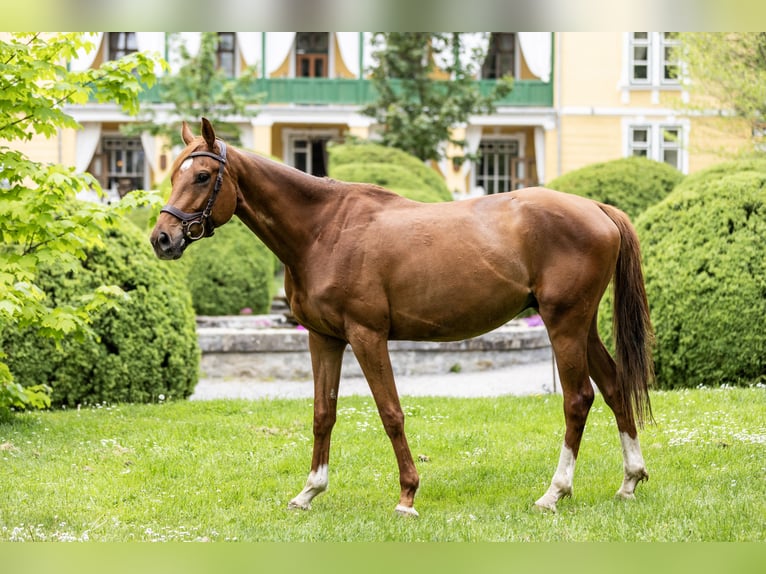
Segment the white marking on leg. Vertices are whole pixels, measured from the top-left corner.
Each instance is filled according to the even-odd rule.
[[[420,515],[413,507],[409,507],[399,504],[394,508],[396,513],[402,516],[411,516],[416,517]]]
[[[649,479],[647,473],[638,438],[631,438],[627,433],[621,432],[620,435],[624,464],[624,480],[622,485],[616,495],[623,498],[634,498],[634,492],[638,482]]]
[[[559,499],[565,496],[571,496],[572,492],[573,480],[576,459],[571,448],[570,449],[565,443],[562,447],[558,465],[548,489],[542,497],[536,501],[535,505],[540,508],[556,512],[556,504]]]
[[[328,465],[324,464],[319,466],[318,470],[310,472],[304,489],[293,499],[288,503],[288,508],[299,508],[305,510],[311,509],[311,501],[319,494],[327,490],[329,483],[329,478]]]

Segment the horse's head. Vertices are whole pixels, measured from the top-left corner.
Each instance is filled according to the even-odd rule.
[[[237,198],[236,182],[230,177],[224,177],[227,170],[227,147],[223,141],[217,140],[212,125],[206,118],[202,118],[202,137],[194,137],[187,124],[183,123],[182,136],[187,146],[178,157],[173,166],[171,175],[172,191],[167,204],[162,209],[150,238],[156,254],[161,259],[179,259],[187,246],[192,242],[212,235],[215,227],[221,226],[231,218],[236,208]]]

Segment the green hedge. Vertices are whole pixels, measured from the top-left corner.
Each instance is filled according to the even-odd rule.
[[[234,217],[225,225],[216,229],[214,235],[189,246],[179,263],[184,267],[195,310],[198,315],[231,315],[238,314],[247,307],[255,314],[265,313],[269,311],[274,293],[274,276],[278,261],[263,243],[238,218]]]
[[[659,385],[664,388],[695,387],[699,385],[744,384],[766,380],[766,330],[763,325],[766,314],[766,161],[740,161],[720,165],[689,177],[663,201],[645,212],[635,224],[642,244],[648,298],[656,334],[655,365]],[[599,323],[603,333],[609,331],[609,313],[604,313]]]
[[[8,356],[8,364],[17,381],[23,385],[48,384],[53,388],[52,403],[58,406],[127,402],[150,402],[189,397],[197,381],[200,355],[195,328],[195,318],[190,296],[183,279],[168,263],[157,259],[144,233],[126,221],[108,231],[104,247],[91,249],[81,268],[74,272],[66,272],[53,265],[43,269],[38,281],[52,304],[65,305],[103,285],[118,285],[128,294],[128,300],[120,302],[118,309],[104,309],[95,316],[92,327],[99,338],[65,339],[58,349],[51,340],[31,332],[6,331],[0,334],[0,343]]]
[[[647,208],[663,199],[683,178],[683,174],[667,164],[638,157],[631,157],[589,165],[561,176],[548,183],[545,187],[586,197],[617,207],[627,213],[633,220]]]
[[[369,142],[362,142],[329,146],[329,175],[334,178],[343,181],[371,183],[381,186],[414,200],[426,202],[451,201],[452,195],[440,175],[417,158],[397,149]]]

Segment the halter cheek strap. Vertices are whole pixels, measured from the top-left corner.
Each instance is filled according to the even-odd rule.
[[[219,139],[220,155],[207,151],[197,151],[189,154],[189,158],[204,156],[210,157],[219,161],[219,168],[213,190],[203,211],[191,213],[185,212],[169,204],[165,205],[161,210],[172,215],[181,221],[184,238],[191,242],[213,235],[215,226],[211,216],[213,206],[222,185],[224,169],[226,162],[226,144]]]

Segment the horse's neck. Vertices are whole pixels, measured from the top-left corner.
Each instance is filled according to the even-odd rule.
[[[241,164],[238,175],[238,181],[242,196],[239,201],[236,214],[286,265],[298,260],[306,250],[320,226],[319,221],[326,205],[336,199],[334,193],[329,190],[330,181],[314,177],[300,171],[253,154],[239,153]]]

